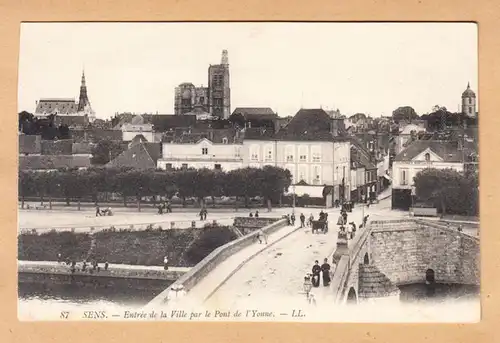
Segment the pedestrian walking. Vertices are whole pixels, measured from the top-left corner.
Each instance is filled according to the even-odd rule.
[[[164,258],[164,270],[168,270],[168,258],[166,255]]]
[[[107,271],[109,267],[109,264],[107,260],[104,265],[104,270]]]
[[[255,217],[258,218],[259,216],[259,214],[258,209],[255,213]]]
[[[308,224],[308,226],[312,227],[314,219],[314,217],[312,213],[311,213],[309,217]]]
[[[363,219],[363,227],[366,227],[366,224],[368,220],[369,216],[370,215],[366,215]]]
[[[320,281],[320,276],[321,268],[319,265],[319,261],[317,260],[316,259],[315,263],[312,268],[312,281],[313,287],[319,287]]]
[[[268,244],[267,236],[262,229],[261,227],[258,232],[257,238],[258,238],[260,244],[262,244],[264,242],[266,244]]]
[[[299,227],[304,228],[305,226],[305,217],[303,213],[302,212],[300,216],[301,226]]]
[[[292,215],[290,217],[291,221],[291,225],[294,226],[296,218],[293,212]]]
[[[102,215],[100,209],[100,207],[98,206],[96,206],[96,217],[99,216],[101,216]]]
[[[253,218],[251,217],[253,217],[253,213],[251,211],[249,214],[249,217]]]
[[[325,287],[329,286],[331,280],[330,275],[330,266],[328,263],[328,259],[326,258],[325,257],[324,262],[321,267],[322,276],[323,282],[323,286]]]

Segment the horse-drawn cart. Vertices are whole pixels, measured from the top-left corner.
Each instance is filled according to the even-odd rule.
[[[328,224],[326,221],[314,220],[312,222],[312,233],[319,233],[321,230],[321,233],[326,234],[328,231]]]

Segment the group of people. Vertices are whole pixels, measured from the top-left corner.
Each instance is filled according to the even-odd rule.
[[[168,213],[172,213],[171,205],[170,201],[165,201],[165,202],[160,204],[158,207],[158,214]]]
[[[207,218],[207,213],[208,213],[206,208],[204,207],[200,210],[199,214],[201,222],[202,221],[206,220]]]
[[[70,266],[70,270],[73,275],[76,271],[77,271],[93,273],[96,272],[100,272],[101,268],[97,260],[89,261],[85,260],[81,262],[81,265],[77,265],[77,263],[75,260],[71,260],[68,256],[64,261],[60,252],[57,256],[57,259],[58,263],[64,263],[69,266]],[[107,260],[104,264],[104,270],[108,271],[109,265],[108,261]]]
[[[330,285],[331,279],[331,275],[333,272],[329,263],[327,258],[325,258],[323,264],[319,266],[319,262],[320,261],[316,260],[312,268],[311,280],[312,286],[316,288],[320,286],[320,280],[322,279],[324,287],[328,287]]]
[[[337,223],[338,226],[339,224],[339,230],[342,232],[346,232],[347,234],[347,238],[350,239],[354,238],[355,235],[357,230],[357,227],[354,221],[348,223],[348,216],[347,212],[343,209],[342,209],[339,217]],[[359,226],[360,229],[366,226],[367,220],[368,222],[369,215],[367,215],[363,217],[362,222]]]
[[[252,212],[249,213],[249,217],[253,217],[258,218],[259,216],[259,211],[257,210],[256,209],[255,214]]]
[[[96,217],[99,216],[112,216],[113,214],[111,208],[109,207],[106,208],[101,210],[99,206],[96,206]]]

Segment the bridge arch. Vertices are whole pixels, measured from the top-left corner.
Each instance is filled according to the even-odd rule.
[[[426,282],[430,283],[434,283],[435,281],[435,273],[433,269],[427,269],[426,272],[425,278]]]
[[[370,261],[369,256],[367,251],[364,256],[363,263],[363,264],[368,265],[370,264]]]
[[[357,304],[357,297],[356,290],[352,287],[351,287],[348,292],[348,293],[346,301],[347,304]]]

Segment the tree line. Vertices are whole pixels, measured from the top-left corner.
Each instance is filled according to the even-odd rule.
[[[414,182],[417,199],[427,203],[430,203],[438,209],[443,215],[448,214],[456,214],[472,216],[478,215],[479,211],[479,184],[478,173],[474,172],[470,172],[460,173],[452,169],[440,169],[428,168],[418,173],[414,178]]]
[[[53,198],[64,198],[67,205],[76,200],[79,209],[82,200],[91,199],[97,206],[101,193],[112,193],[122,195],[124,206],[127,206],[127,198],[132,197],[136,198],[138,210],[141,211],[141,198],[151,196],[156,197],[160,196],[170,199],[175,195],[182,199],[184,206],[187,198],[196,198],[201,206],[205,206],[204,198],[211,197],[231,196],[244,199],[247,207],[250,198],[259,196],[265,199],[268,207],[279,201],[283,192],[288,190],[291,183],[291,174],[289,170],[271,166],[266,166],[262,168],[243,168],[227,172],[209,169],[140,170],[125,168],[110,168],[96,167],[83,170],[65,169],[43,172],[19,171],[18,191],[24,209],[25,197],[38,197],[42,203],[47,200],[51,209]]]

